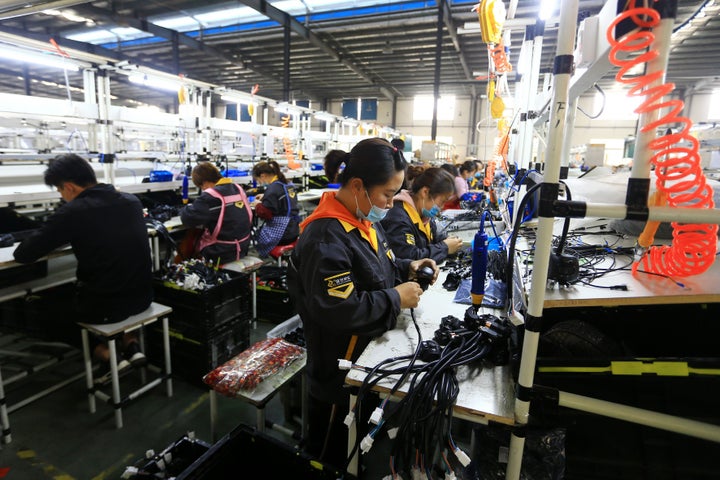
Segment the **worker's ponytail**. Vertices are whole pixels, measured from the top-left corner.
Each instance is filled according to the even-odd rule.
[[[324,166],[325,174],[331,184],[338,182],[338,178],[342,169],[341,167],[346,164],[349,154],[343,150],[333,149],[328,152],[324,158]]]

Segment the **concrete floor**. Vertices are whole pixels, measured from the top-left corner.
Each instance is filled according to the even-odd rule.
[[[143,459],[147,450],[161,451],[190,432],[194,432],[195,437],[212,444],[210,433],[209,394],[200,384],[191,384],[176,377],[173,381],[173,397],[167,397],[164,385],[155,388],[123,409],[124,428],[116,430],[113,409],[108,405],[98,401],[96,414],[89,414],[84,379],[76,381],[49,395],[14,411],[9,416],[13,442],[2,446],[0,453],[0,478],[7,480],[94,480],[119,479],[126,468]],[[10,407],[30,395],[73,374],[82,372],[81,355],[6,386],[7,403]],[[218,396],[218,438],[228,433],[241,423],[254,426],[256,422],[256,409],[241,401]],[[284,408],[278,394],[266,406],[266,418],[284,424]],[[258,328],[251,331],[251,343],[265,337],[265,333],[275,325],[258,321]],[[137,383],[139,372],[132,372],[121,379],[121,386]],[[295,441],[272,430],[270,434],[290,443]],[[289,423],[288,427],[297,428],[297,424]]]

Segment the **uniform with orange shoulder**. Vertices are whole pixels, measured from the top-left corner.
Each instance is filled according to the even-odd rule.
[[[437,277],[437,266],[432,259],[413,260],[396,258],[380,223],[393,204],[393,198],[402,185],[406,166],[397,149],[384,139],[371,138],[360,141],[345,158],[338,191],[325,192],[317,208],[301,225],[300,237],[289,262],[288,273],[289,290],[302,320],[307,349],[307,368],[309,417],[306,450],[313,456],[334,465],[342,466],[346,460],[347,431],[343,420],[349,409],[349,392],[344,386],[345,371],[338,368],[338,358],[354,362],[373,338],[395,327],[401,309],[417,307],[423,290],[417,281],[419,269],[429,267],[433,283]],[[359,419],[357,425],[362,429],[366,423]]]

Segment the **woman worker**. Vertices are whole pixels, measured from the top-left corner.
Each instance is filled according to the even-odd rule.
[[[252,177],[261,184],[267,186],[264,194],[255,197],[259,201],[255,203],[255,214],[265,221],[257,236],[257,249],[260,256],[265,257],[276,245],[288,245],[297,240],[299,233],[299,211],[295,186],[287,180],[282,172],[278,163],[274,161],[261,161],[252,168]]]
[[[432,166],[414,179],[410,190],[403,190],[393,198],[395,203],[381,223],[386,232],[391,248],[398,257],[411,259],[432,258],[437,263],[443,262],[448,256],[457,252],[462,247],[462,240],[438,232],[435,218],[440,212],[440,206],[444,204],[455,191],[454,179],[446,170]]]
[[[191,204],[183,208],[180,213],[181,223],[189,227],[204,228],[202,235],[195,242],[195,253],[201,255],[206,261],[223,264],[237,260],[247,255],[252,227],[252,211],[245,193],[243,189],[226,177],[222,177],[216,166],[208,162],[202,162],[194,167],[191,174],[194,185],[203,191],[201,195]]]
[[[411,260],[396,258],[389,246],[383,228],[379,223],[393,203],[393,197],[403,182],[405,166],[396,148],[384,139],[371,138],[360,141],[345,158],[345,168],[339,177],[340,187],[338,191],[325,192],[317,208],[301,225],[301,233],[288,269],[289,289],[302,320],[307,348],[307,364],[305,372],[308,386],[309,428],[306,448],[311,455],[336,466],[344,466],[347,454],[347,429],[343,421],[349,410],[349,390],[343,387],[346,371],[338,369],[338,359],[356,360],[372,338],[394,328],[401,309],[416,307],[423,291],[418,283],[412,281],[421,267],[430,267],[433,272],[432,283],[437,277],[437,267],[433,259]],[[361,429],[366,423],[358,418],[357,424]]]

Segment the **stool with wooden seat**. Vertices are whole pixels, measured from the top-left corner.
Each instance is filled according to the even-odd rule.
[[[283,245],[278,245],[272,249],[269,253],[270,256],[277,261],[277,266],[282,266],[283,260],[287,259],[292,253],[296,245],[298,240],[296,240],[289,244]]]
[[[115,410],[116,428],[122,428],[122,406],[137,398],[147,391],[165,381],[168,397],[172,396],[171,364],[168,317],[173,308],[153,302],[148,309],[119,322],[108,324],[96,324],[78,323],[81,329],[83,351],[86,374],[86,383],[88,391],[89,411],[94,414],[96,408],[95,401],[96,397],[112,405]],[[144,334],[143,327],[156,321],[162,318],[164,358],[164,371],[154,380],[147,382],[145,368],[142,369],[142,386],[121,399],[116,350],[116,338],[122,338],[123,334],[139,329],[139,344],[141,351],[144,351]],[[110,358],[109,358],[112,386],[112,398],[97,388],[94,383],[92,363],[92,357],[89,344],[89,332],[105,339],[108,344]]]

